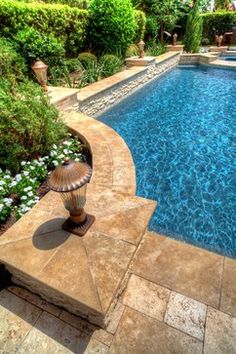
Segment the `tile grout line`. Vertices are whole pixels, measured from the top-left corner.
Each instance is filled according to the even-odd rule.
[[[221,302],[222,298],[223,284],[224,273],[225,263],[225,259],[226,257],[223,258],[222,267],[221,281],[220,286],[220,293],[218,306],[217,310],[221,311],[220,310]]]

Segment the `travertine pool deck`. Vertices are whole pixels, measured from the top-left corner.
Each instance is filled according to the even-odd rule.
[[[173,353],[236,354],[236,261],[226,257],[149,232],[147,226],[156,205],[155,202],[135,196],[136,189],[135,170],[132,157],[123,139],[107,126],[82,114],[71,112],[67,117],[67,123],[72,132],[79,134],[90,146],[93,156],[93,177],[88,189],[88,199],[86,210],[96,216],[96,222],[83,240],[61,230],[61,224],[67,216],[59,196],[53,192],[48,193],[34,208],[0,238],[0,263],[4,263],[14,276],[13,280],[24,285],[13,285],[0,292],[0,353],[25,353],[40,354],[69,353],[164,354]],[[103,330],[76,315],[78,313],[103,326]],[[50,302],[24,288],[26,287],[47,298]]]

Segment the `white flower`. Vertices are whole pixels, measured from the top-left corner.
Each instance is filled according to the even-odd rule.
[[[21,166],[25,166],[26,165],[26,161],[22,161],[21,164]]]
[[[27,186],[29,187],[25,187],[23,190],[24,192],[28,192],[28,191],[32,190],[32,186]]]
[[[57,149],[57,145],[54,144],[52,145],[53,149]]]
[[[51,162],[55,165],[53,166],[58,166],[60,164],[55,160]]]
[[[3,210],[4,206],[3,204],[0,204],[0,212]]]
[[[1,185],[0,187],[0,191],[3,191],[4,189]]]
[[[12,204],[13,200],[10,198],[4,198],[3,200],[6,206],[8,206],[8,207]]]
[[[27,171],[23,171],[24,176],[28,176],[29,174],[29,172]]]
[[[31,190],[28,194],[29,197],[32,197],[33,196],[33,192]]]
[[[51,157],[53,157],[57,155],[57,153],[55,151],[51,151],[50,154]]]
[[[32,171],[36,169],[35,168],[34,166],[30,166],[30,168]]]
[[[79,162],[81,160],[79,158],[75,158],[74,161]]]
[[[4,178],[7,179],[11,179],[11,176],[9,175],[5,175]]]
[[[65,141],[64,140],[63,145],[68,146],[71,144],[69,141]]]
[[[5,183],[5,181],[4,180],[0,180],[0,186],[4,185]]]
[[[21,198],[21,200],[27,200],[27,198],[24,194]]]
[[[66,149],[64,149],[63,152],[64,154],[68,154],[70,152]]]
[[[58,158],[63,159],[64,159],[65,156],[62,154],[61,153],[58,157]]]
[[[17,181],[12,181],[12,183],[10,185],[11,188],[17,185]]]
[[[17,182],[21,181],[22,177],[21,174],[17,174],[15,177],[15,179]]]

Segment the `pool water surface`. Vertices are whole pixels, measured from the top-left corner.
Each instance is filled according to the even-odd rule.
[[[98,119],[115,129],[123,137],[130,149],[136,166],[137,190],[138,195],[158,201],[158,206],[150,223],[149,228],[154,231],[231,257],[236,258],[236,229],[235,225],[236,187],[235,131],[236,109],[236,71],[200,67],[202,68],[177,68],[133,94],[101,115]]]

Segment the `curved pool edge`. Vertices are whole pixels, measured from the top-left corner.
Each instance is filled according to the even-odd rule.
[[[95,119],[80,113],[75,112],[71,112],[66,115],[66,122],[71,132],[79,136],[82,140],[85,140],[92,154],[93,172],[91,183],[99,185],[111,189],[115,191],[132,195],[136,195],[136,178],[135,167],[132,155],[127,145],[121,136],[117,134],[114,130],[103,123]]]

